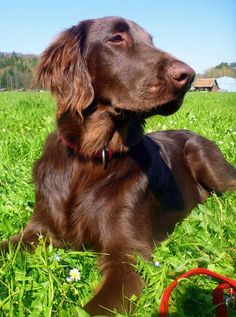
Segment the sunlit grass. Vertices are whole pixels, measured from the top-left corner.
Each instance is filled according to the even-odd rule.
[[[0,257],[0,316],[63,316],[84,316],[79,308],[87,301],[100,278],[96,265],[96,255],[88,252],[77,252],[53,249],[53,247],[46,248],[43,237],[39,237],[40,245],[33,254],[10,250],[9,254]],[[173,279],[181,273],[198,266],[208,268],[235,279],[236,255],[236,193],[227,193],[219,197],[213,195],[204,206],[197,207],[186,220],[176,226],[174,233],[163,243],[157,247],[150,262],[139,259],[137,267],[146,282],[146,286],[140,299],[133,299],[137,307],[134,316],[154,316],[158,309],[163,291]],[[55,127],[54,118],[55,104],[52,98],[46,93],[0,93],[0,238],[6,238],[21,230],[27,222],[32,212],[34,201],[34,192],[31,177],[32,165],[41,153],[44,141],[47,135]],[[182,109],[172,116],[151,118],[147,123],[146,130],[151,131],[166,129],[187,129],[195,131],[215,141],[229,161],[236,164],[236,93],[191,93],[186,96]],[[194,277],[181,283],[174,292],[171,301],[171,316],[203,317],[214,316],[214,307],[212,303],[212,290],[216,284],[213,280],[206,277]],[[72,269],[77,269],[81,279],[68,281]],[[235,310],[231,310],[231,316],[236,316]],[[153,265],[158,261],[160,265]]]

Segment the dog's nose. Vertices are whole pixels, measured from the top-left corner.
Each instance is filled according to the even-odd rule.
[[[180,87],[181,88],[186,86],[190,86],[191,82],[192,83],[195,76],[195,73],[193,69],[187,65],[183,63],[179,62],[175,62],[169,69],[169,73],[170,77],[176,86]]]

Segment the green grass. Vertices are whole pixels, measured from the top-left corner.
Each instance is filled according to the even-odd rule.
[[[92,253],[57,250],[52,247],[46,248],[42,238],[34,254],[10,250],[9,254],[0,256],[0,316],[35,316],[85,316],[79,308],[87,301],[100,278],[96,265],[96,255]],[[236,193],[227,193],[219,197],[212,195],[205,205],[198,206],[182,223],[177,225],[172,235],[155,250],[153,257],[149,262],[139,259],[137,268],[146,282],[146,286],[140,299],[134,301],[137,307],[134,317],[155,316],[164,290],[175,277],[191,268],[204,267],[236,279]],[[0,93],[0,238],[6,238],[20,231],[27,222],[32,212],[34,201],[34,194],[31,173],[33,163],[40,155],[45,138],[54,127],[55,102],[47,93]],[[170,117],[156,117],[149,120],[146,127],[147,131],[186,128],[197,132],[215,141],[220,147],[228,160],[236,165],[236,93],[191,93],[186,96],[182,109]],[[171,298],[171,317],[186,316],[206,317],[215,315],[214,306],[212,302],[212,291],[217,283],[213,280],[206,277],[198,276],[180,282]],[[78,268],[81,273],[81,280],[77,282],[67,282],[66,278],[72,268]],[[229,316],[236,316],[236,308],[230,310]],[[160,265],[155,267],[153,261],[159,261]]]

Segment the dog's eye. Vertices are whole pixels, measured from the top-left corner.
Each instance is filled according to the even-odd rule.
[[[117,44],[121,43],[123,40],[122,36],[118,34],[116,35],[115,35],[109,39],[109,43],[110,42]]]

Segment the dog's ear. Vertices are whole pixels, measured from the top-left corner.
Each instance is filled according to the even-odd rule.
[[[43,88],[49,88],[58,101],[58,110],[57,115],[59,116],[68,110],[74,113],[77,112],[81,115],[82,111],[93,101],[94,95],[90,76],[88,72],[86,62],[82,54],[84,43],[84,29],[78,25],[67,30],[60,34],[56,40],[46,49],[42,55],[38,66],[36,70],[35,83]]]

